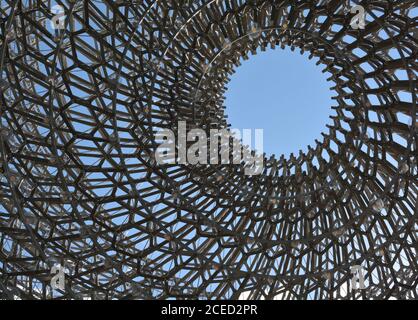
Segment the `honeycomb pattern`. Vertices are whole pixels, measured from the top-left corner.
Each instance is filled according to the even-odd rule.
[[[367,14],[365,29],[352,29],[351,2],[331,0],[306,1],[224,0],[171,1],[127,0],[1,0],[0,13],[0,297],[7,299],[418,299],[417,128],[417,4],[414,0],[360,1]],[[188,128],[229,128],[223,97],[230,77],[242,59],[268,47],[280,49],[286,46],[319,59],[324,71],[331,73],[335,115],[322,140],[297,155],[265,158],[263,173],[247,177],[241,165],[159,165],[154,158],[157,130],[178,128],[178,121],[187,121]],[[65,290],[51,289],[51,268],[58,263],[65,266]],[[366,290],[351,290],[352,266],[363,266]],[[56,5],[61,7],[64,18],[57,19]]]

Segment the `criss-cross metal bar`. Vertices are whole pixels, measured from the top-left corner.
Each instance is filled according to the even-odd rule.
[[[366,13],[364,28],[354,28],[352,7],[358,5],[348,1],[210,0],[183,1],[95,0],[1,0],[0,11],[0,297],[6,299],[330,299],[418,299],[417,128],[417,4],[414,0],[358,1]],[[167,127],[177,132],[180,120],[189,128],[216,129],[229,128],[224,102],[227,82],[242,60],[270,47],[310,53],[330,76],[334,98],[332,123],[312,147],[296,155],[265,158],[263,173],[247,177],[242,166],[230,164],[158,164],[154,156],[157,144],[156,132]],[[65,289],[51,288],[51,268],[57,264],[65,267]],[[356,265],[364,269],[365,288],[354,290],[351,281]]]

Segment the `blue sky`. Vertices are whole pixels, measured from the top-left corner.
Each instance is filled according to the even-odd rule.
[[[292,152],[298,155],[299,149],[306,151],[308,145],[315,146],[315,139],[322,140],[321,132],[328,132],[327,124],[331,124],[330,115],[334,114],[330,107],[337,104],[331,98],[334,93],[329,89],[334,84],[325,80],[330,76],[329,73],[322,73],[323,66],[315,64],[317,59],[308,60],[308,53],[301,55],[299,51],[292,51],[288,48],[284,49],[276,48],[263,52],[259,51],[257,55],[251,56],[249,60],[243,61],[241,66],[236,69],[236,73],[231,77],[226,94],[226,113],[232,128],[242,129],[247,128],[255,129],[260,128],[264,129],[264,151],[268,156],[274,153],[278,158],[283,153],[287,158]]]

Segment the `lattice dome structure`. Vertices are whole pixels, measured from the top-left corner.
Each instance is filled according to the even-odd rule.
[[[366,12],[365,28],[353,29],[351,7],[357,4],[338,0],[200,0],[192,1],[170,0],[1,0],[0,9],[0,297],[7,299],[418,299],[417,131],[417,2],[412,0],[359,0]],[[251,176],[244,175],[244,166],[220,164],[157,164],[155,156],[157,130],[178,127],[179,121],[186,121],[189,128],[229,128],[224,96],[229,78],[242,59],[268,47],[280,49],[286,46],[319,59],[324,71],[331,72],[335,117],[316,145],[291,157],[265,156],[263,173]],[[51,288],[51,268],[58,264],[65,268],[65,288]],[[351,288],[352,267],[360,266],[364,269],[365,289]]]

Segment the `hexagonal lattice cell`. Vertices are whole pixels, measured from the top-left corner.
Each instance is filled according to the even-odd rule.
[[[160,1],[2,0],[0,6],[0,99],[1,134],[0,211],[0,295],[5,298],[68,299],[80,298],[101,299],[199,299],[294,299],[417,298],[417,110],[417,5],[415,1],[360,1],[366,13],[364,28],[353,28],[350,6],[344,1],[266,1],[262,0]],[[336,115],[328,131],[317,145],[296,157],[265,159],[263,173],[247,177],[240,166],[224,165],[157,164],[154,157],[157,129],[178,127],[178,121],[186,121],[190,127],[228,128],[224,107],[225,84],[242,56],[267,47],[289,47],[315,56],[332,76]],[[65,285],[51,290],[51,267],[64,266]],[[364,289],[354,290],[350,283],[354,266],[363,267]]]

